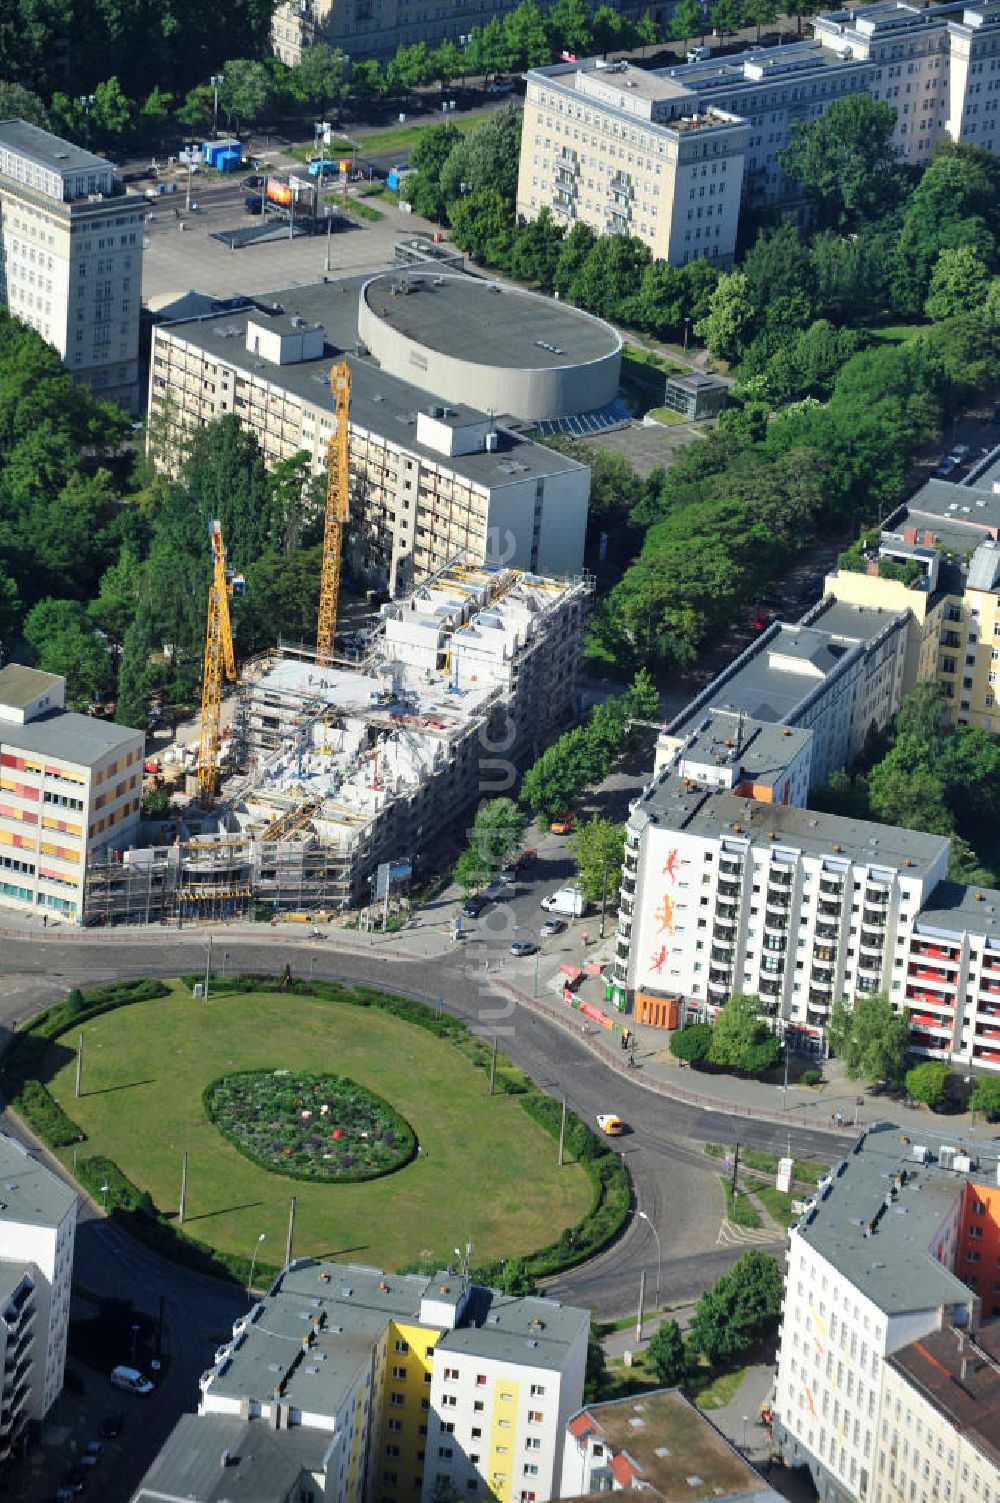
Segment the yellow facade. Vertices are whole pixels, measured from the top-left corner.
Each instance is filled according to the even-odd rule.
[[[519,1384],[507,1377],[494,1379],[494,1397],[490,1435],[490,1455],[487,1480],[491,1495],[501,1503],[512,1503],[514,1454],[516,1446]]]
[[[422,1485],[434,1350],[442,1332],[433,1328],[393,1321],[389,1323],[382,1340],[385,1378],[382,1414],[380,1418],[378,1450],[372,1470],[378,1497],[398,1503],[419,1503]]]

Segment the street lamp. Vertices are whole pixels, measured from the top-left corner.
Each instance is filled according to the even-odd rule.
[[[96,95],[92,94],[78,96],[78,101],[83,108],[85,115],[85,138],[89,147],[89,119],[90,111],[95,102]]]
[[[209,81],[213,91],[213,139],[216,139],[218,135],[217,126],[217,121],[219,101],[219,90],[224,80],[224,75],[221,73],[211,75]]]
[[[103,1198],[104,1211],[107,1215],[107,1199],[109,1191],[109,1186],[105,1178],[100,1187],[100,1192]]]
[[[656,1226],[645,1211],[638,1210],[635,1215],[648,1224],[656,1240],[657,1252],[657,1266],[656,1299],[657,1311],[660,1307],[662,1262],[661,1242]]]
[[[137,1340],[140,1328],[139,1324],[133,1323],[131,1327],[131,1366],[135,1368],[137,1348]]]
[[[266,1234],[261,1232],[256,1240],[253,1250],[248,1280],[246,1290],[247,1295],[250,1296],[252,1292],[252,1285],[257,1254],[261,1243],[265,1240]]]

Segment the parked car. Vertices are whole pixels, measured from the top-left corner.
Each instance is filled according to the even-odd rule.
[[[956,464],[962,464],[966,459],[970,452],[968,444],[955,444],[950,452],[949,457],[954,460]]]
[[[510,946],[510,951],[511,955],[517,958],[529,956],[537,952],[538,946],[533,940],[527,939],[515,939]]]
[[[571,833],[576,823],[575,811],[567,810],[555,818],[550,824],[550,831],[558,835],[567,835]]]
[[[535,850],[526,848],[515,858],[514,865],[515,869],[521,869],[530,865],[537,859],[537,854]]]
[[[101,1425],[101,1436],[106,1440],[116,1439],[120,1435],[124,1422],[124,1415],[119,1411],[111,1411],[104,1416]]]
[[[91,1440],[87,1445],[80,1458],[80,1465],[86,1468],[91,1469],[97,1465],[103,1452],[103,1443],[98,1440]]]
[[[487,899],[483,896],[479,894],[474,894],[467,898],[462,906],[462,916],[472,919],[476,919],[487,905]]]
[[[487,87],[487,93],[494,95],[508,95],[513,93],[515,88],[514,81],[510,79],[494,79]]]
[[[959,461],[950,454],[942,458],[936,469],[935,474],[940,478],[947,478],[958,466]]]
[[[540,938],[544,939],[552,937],[562,932],[566,929],[566,924],[564,920],[557,917],[550,917],[544,921],[540,929]]]
[[[124,1365],[119,1365],[114,1368],[110,1378],[112,1386],[141,1395],[147,1395],[153,1391],[155,1385],[141,1374],[138,1370]]]

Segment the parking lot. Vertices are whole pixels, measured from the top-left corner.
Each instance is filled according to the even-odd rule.
[[[278,289],[315,283],[325,274],[329,238],[323,234],[253,244],[235,250],[211,237],[221,231],[244,229],[251,221],[245,212],[243,178],[209,179],[199,174],[192,179],[192,202],[198,205],[197,211],[185,211],[186,174],[179,174],[177,191],[149,200],[143,260],[143,302],[155,312],[192,290],[216,297],[259,294]],[[381,268],[393,261],[393,244],[402,236],[416,233],[433,234],[436,227],[418,216],[404,213],[389,202],[377,203],[384,217],[376,223],[349,218],[348,226],[329,236],[330,274],[334,276]]]

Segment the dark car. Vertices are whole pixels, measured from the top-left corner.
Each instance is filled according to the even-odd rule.
[[[516,857],[513,864],[516,869],[522,869],[532,864],[537,858],[537,854],[535,850],[526,848]]]
[[[476,919],[487,905],[487,899],[481,895],[473,895],[466,899],[462,907],[462,916],[472,919]]]
[[[121,1411],[113,1411],[106,1414],[101,1424],[101,1435],[103,1439],[115,1439],[120,1435],[124,1421],[124,1417]]]

